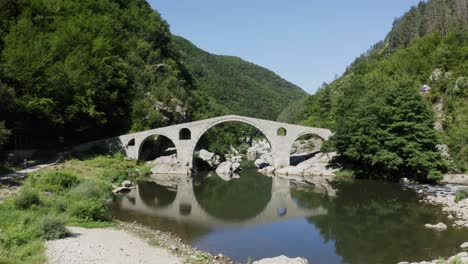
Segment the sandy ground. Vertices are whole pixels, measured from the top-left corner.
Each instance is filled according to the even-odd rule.
[[[106,228],[88,229],[76,227],[70,227],[69,230],[72,234],[70,237],[63,239],[46,242],[46,253],[50,264],[92,264],[130,264],[134,263],[169,264],[182,264],[182,259],[171,254],[168,250],[150,245],[142,239],[123,230],[119,230],[111,228]]]

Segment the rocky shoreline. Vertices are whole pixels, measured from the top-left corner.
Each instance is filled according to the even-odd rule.
[[[455,228],[464,228],[468,227],[468,199],[463,199],[459,201],[456,201],[456,196],[457,192],[468,187],[468,175],[445,175],[443,180],[438,185],[421,184],[404,179],[402,179],[402,183],[406,188],[411,189],[423,196],[418,202],[426,203],[442,207],[442,210],[452,222],[451,225]],[[445,264],[450,264],[454,263],[459,264],[468,263],[468,253],[464,251],[468,251],[468,243],[466,242],[459,246],[463,251],[453,256],[448,257],[446,260],[442,259],[418,262],[400,262],[397,264],[426,264],[430,263]],[[425,227],[441,231],[447,229],[446,224],[442,223],[436,224],[426,224]]]

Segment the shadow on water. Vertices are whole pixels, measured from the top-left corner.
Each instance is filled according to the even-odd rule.
[[[238,261],[245,262],[248,258],[257,259],[285,254],[291,257],[306,257],[310,263],[396,263],[403,260],[410,261],[435,259],[441,256],[449,256],[455,254],[459,246],[468,236],[467,229],[456,230],[450,228],[442,233],[422,227],[426,223],[449,222],[439,208],[419,203],[417,193],[403,189],[399,184],[365,181],[337,184],[338,195],[332,199],[321,193],[311,185],[276,177],[270,178],[262,175],[253,170],[246,170],[241,173],[240,178],[226,182],[215,174],[203,173],[193,179],[183,176],[157,177],[152,181],[139,183],[136,189],[126,195],[118,197],[114,204],[113,215],[120,220],[139,223],[158,229],[175,233],[182,237],[185,241],[199,248],[216,254],[221,253],[232,257]]]

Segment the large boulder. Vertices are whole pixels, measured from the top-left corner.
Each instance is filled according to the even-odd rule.
[[[295,166],[290,166],[278,169],[275,171],[275,175],[281,175],[286,176],[295,175],[300,176],[298,175],[305,176],[334,176],[334,172],[338,170],[338,168],[332,165],[333,158],[338,154],[335,151],[330,153],[318,153],[306,160],[301,162]]]
[[[206,162],[209,166],[214,167],[220,164],[220,156],[212,152],[210,152],[204,149],[201,149],[197,154],[200,159]]]
[[[171,154],[173,155],[159,157],[152,161],[147,162],[151,167],[151,172],[154,174],[186,174],[189,170],[184,166],[178,162],[176,154]]]
[[[237,174],[240,170],[240,164],[238,163],[233,163],[228,161],[224,161],[226,162],[223,162],[217,167],[216,172],[221,179],[228,181],[234,178],[239,178],[239,175]]]
[[[313,139],[303,140],[296,140],[293,144],[291,149],[291,153],[308,153],[320,151],[320,149],[323,143],[323,140],[319,138],[311,138]]]
[[[261,169],[273,164],[273,158],[271,154],[269,153],[264,153],[266,154],[262,154],[259,158],[254,161],[254,165],[260,169]]]
[[[266,258],[256,261],[253,262],[253,264],[308,264],[308,262],[306,259],[300,258],[290,258],[283,255],[280,256],[272,258]]]
[[[217,173],[220,174],[232,174],[240,171],[240,164],[238,163],[234,163],[229,161],[225,161],[220,164],[216,170]]]
[[[252,143],[251,147],[247,149],[247,159],[251,161],[253,161],[257,159],[261,156],[265,154],[270,152],[271,148],[270,149],[270,145],[266,139],[261,139],[263,140],[253,140]]]

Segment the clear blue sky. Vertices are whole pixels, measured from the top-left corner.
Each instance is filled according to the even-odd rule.
[[[296,84],[311,94],[324,82],[331,82],[336,74],[341,75],[347,66],[359,55],[367,50],[371,45],[384,38],[390,29],[395,18],[404,14],[412,5],[416,5],[420,0],[248,0],[148,0],[153,8],[160,12],[163,18],[170,24],[172,33],[188,39],[201,48],[212,53],[237,56],[272,70],[287,80]]]

